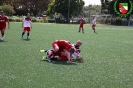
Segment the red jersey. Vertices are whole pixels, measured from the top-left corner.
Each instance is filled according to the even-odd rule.
[[[0,14],[0,27],[6,27],[6,22],[8,21],[8,17],[6,16],[1,16]]]
[[[80,19],[80,27],[83,27],[84,21],[83,19]]]
[[[68,51],[72,46],[72,45],[69,41],[63,40],[56,40],[53,44],[53,45],[56,44],[58,45],[60,51],[62,51],[64,49]]]

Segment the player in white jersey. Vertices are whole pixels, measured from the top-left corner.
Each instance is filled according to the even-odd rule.
[[[96,18],[93,14],[92,19],[92,28],[94,32],[95,34],[96,32],[95,28],[96,26]]]
[[[32,22],[30,18],[30,14],[28,13],[26,18],[24,18],[22,22],[22,26],[23,30],[21,38],[23,38],[24,35],[27,30],[27,39],[29,39],[30,29],[31,31],[32,26]]]
[[[65,52],[61,52],[61,54],[59,55],[57,54],[56,56],[56,53],[54,57],[51,57],[51,60],[60,60],[64,61],[68,60],[67,57],[66,53]],[[80,53],[81,53],[80,49],[76,49],[76,50],[71,56],[71,58],[75,59],[74,58],[77,60],[79,60],[83,61],[85,59],[82,57],[80,57]],[[40,52],[45,52],[47,56],[47,57],[51,54],[53,50],[52,49],[50,50],[40,50]],[[43,57],[42,61],[43,60],[45,60],[47,59]]]

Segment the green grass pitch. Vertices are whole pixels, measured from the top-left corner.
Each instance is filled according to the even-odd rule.
[[[91,25],[88,24],[84,25],[85,33],[78,33],[78,25],[66,24],[57,24],[33,23],[33,28],[30,34],[30,41],[20,39],[21,34],[22,32],[21,23],[11,23],[11,29],[6,29],[5,36],[5,40],[0,42],[0,88],[133,88],[133,28],[131,27],[119,26],[97,25],[96,29],[98,34],[94,34],[92,28],[91,30]],[[78,40],[80,40],[84,43],[81,47],[81,55],[85,60],[82,62],[76,62],[76,64],[68,64],[70,63],[56,61],[52,63],[49,63],[45,61],[41,61],[43,54],[38,51],[44,49],[52,49],[51,43],[58,39],[64,39],[69,41],[74,44]],[[26,33],[24,37],[26,39]]]

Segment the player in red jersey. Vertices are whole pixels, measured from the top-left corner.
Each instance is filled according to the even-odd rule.
[[[71,58],[77,57],[76,58],[76,59],[80,59],[82,57],[79,57],[81,51],[79,47],[83,44],[82,43],[79,39],[76,43],[77,44],[73,44],[71,45],[75,48],[75,52],[71,54]],[[65,53],[63,52],[59,52],[62,54],[58,54],[56,55],[60,57],[57,59],[62,60],[66,60],[67,58]]]
[[[32,27],[32,22],[30,18],[30,14],[28,13],[26,18],[24,18],[22,22],[22,26],[23,30],[22,35],[20,38],[23,38],[24,35],[27,30],[27,39],[29,39],[29,35]]]
[[[53,55],[54,57],[50,57],[51,58],[51,60],[69,60],[67,59],[67,54],[64,51],[61,50],[58,50],[56,53],[53,53],[54,50],[51,49],[51,50],[46,50],[46,51],[45,50],[41,50],[41,52],[44,52],[45,51],[45,52],[47,56]],[[75,58],[76,57],[76,59],[83,60],[83,58],[82,57],[79,57],[81,50],[79,48],[82,45],[82,42],[79,40],[76,42],[76,44],[72,44],[72,45],[75,48],[75,52],[70,54],[70,56],[71,58]],[[43,59],[45,59],[44,57]],[[56,57],[56,58],[55,57]]]
[[[10,27],[9,20],[7,16],[5,16],[3,11],[1,11],[0,20],[0,26],[1,36],[2,34],[1,40],[4,40],[5,35],[4,37],[6,26],[6,21],[8,24],[8,30]]]
[[[75,49],[75,52],[72,54],[71,55],[72,58],[75,58],[76,56],[76,59],[83,60],[82,56],[81,58],[80,55],[80,51],[81,53],[80,47],[82,44],[83,43],[79,40],[75,43],[77,44],[72,44]],[[59,57],[60,60],[66,60],[67,58],[66,56],[65,58],[65,53],[61,52],[61,55]]]
[[[82,17],[80,20],[79,31],[80,32],[82,28],[82,33],[84,33],[84,28],[83,27],[84,23],[84,19]]]
[[[71,56],[71,54],[75,52],[75,49],[69,41],[63,40],[57,40],[53,42],[52,45],[53,49],[51,54],[48,56],[48,60],[50,60],[51,57],[57,54],[61,55],[60,54],[60,52],[64,52],[66,55],[69,62],[72,63],[71,59],[72,61]]]

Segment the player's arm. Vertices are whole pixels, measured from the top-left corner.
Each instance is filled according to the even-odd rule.
[[[76,55],[76,59],[79,59],[81,57],[77,56]]]
[[[22,21],[22,29],[24,26],[24,21]]]
[[[8,25],[8,30],[10,27],[9,18],[7,17],[6,16],[6,21]]]
[[[81,57],[80,56],[81,51],[79,49],[77,53],[76,51],[73,55],[72,53],[73,58],[74,58],[78,60],[83,60],[85,58]]]
[[[9,19],[7,20],[8,26],[8,30],[10,28],[10,24]]]
[[[72,58],[71,60],[70,52],[69,52],[66,50],[63,51],[66,53],[67,58],[70,63],[72,63]]]
[[[32,28],[32,22],[30,22],[30,28]]]
[[[84,60],[84,58],[77,55],[76,58],[78,60],[82,60],[80,61]]]

